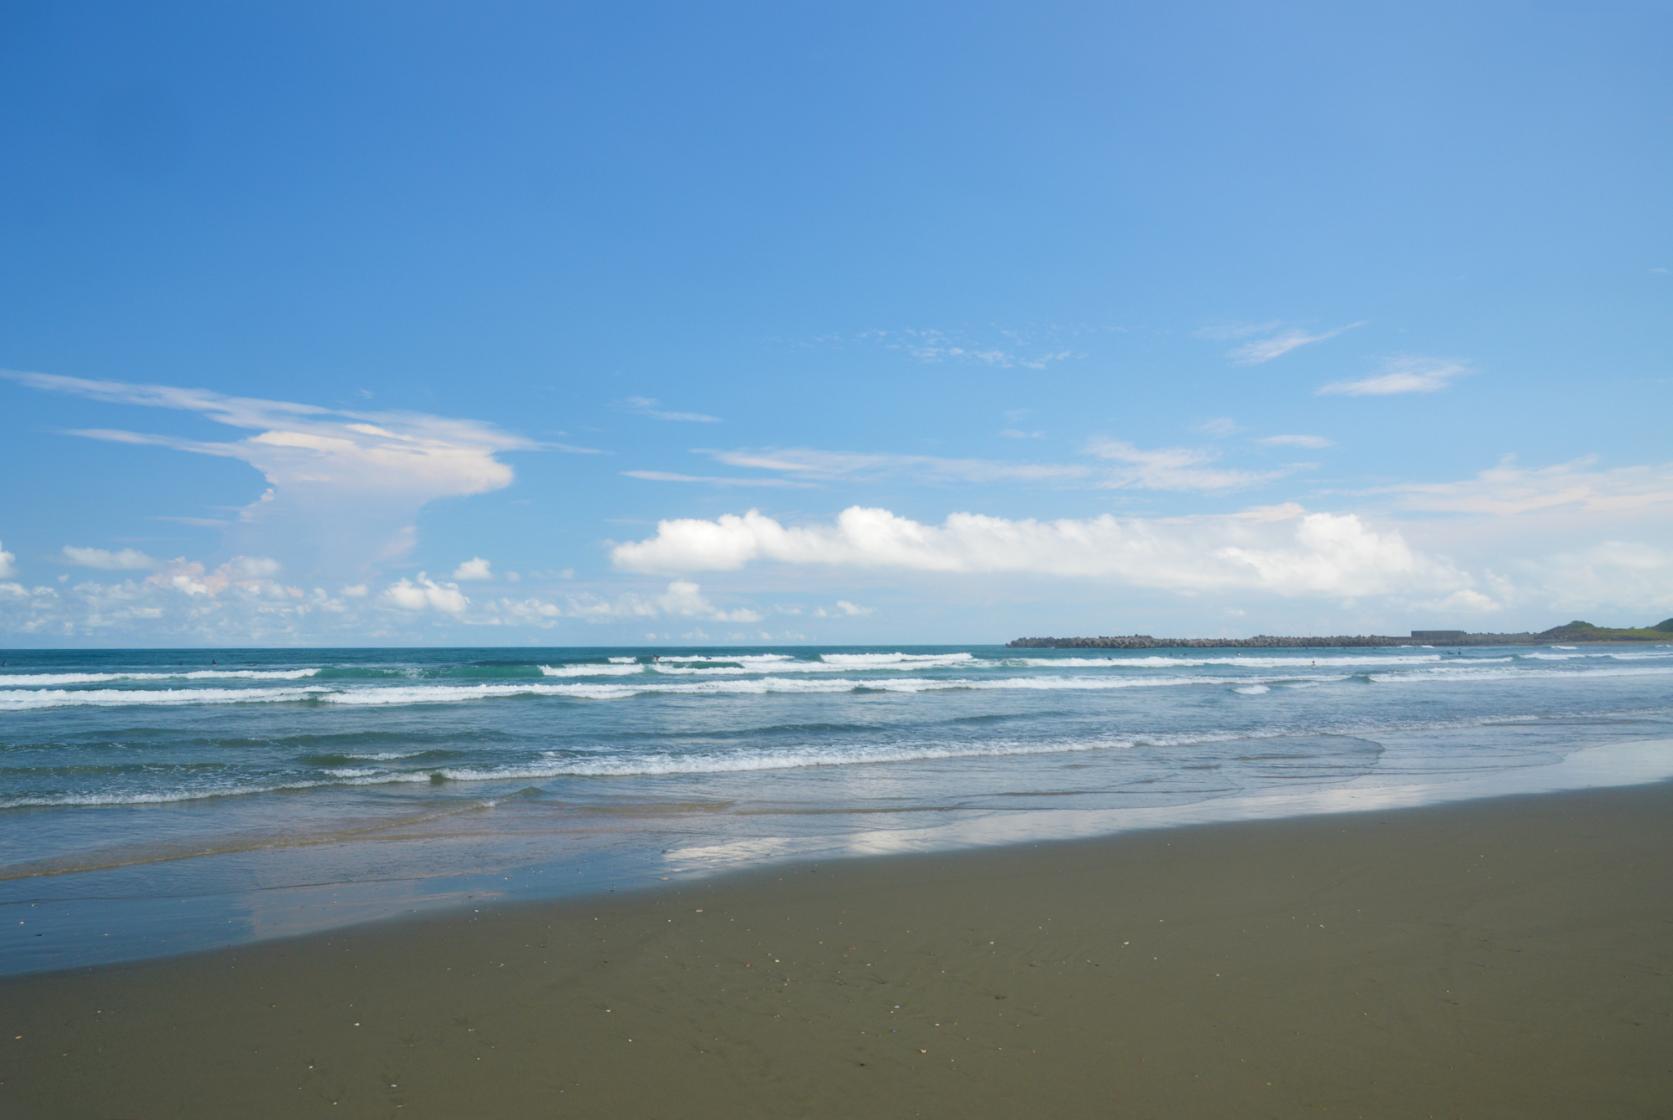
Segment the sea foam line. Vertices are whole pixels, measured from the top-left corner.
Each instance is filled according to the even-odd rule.
[[[218,669],[175,672],[151,672],[37,673],[0,675],[0,687],[43,687],[125,681],[198,680],[236,679],[255,680],[294,680],[312,677],[322,671],[316,667],[284,670],[224,670]]]
[[[89,705],[118,706],[307,702],[348,706],[393,706],[464,702],[513,697],[556,697],[583,700],[619,700],[641,695],[699,696],[786,693],[841,693],[859,691],[914,693],[956,690],[1085,691],[1201,686],[1312,685],[1351,680],[1348,675],[1316,672],[1231,678],[1216,676],[1032,676],[997,678],[887,678],[755,677],[675,681],[637,680],[631,683],[597,682],[530,682],[369,687],[334,690],[319,685],[304,688],[16,690],[0,691],[0,712]],[[1367,674],[1363,679],[1379,684],[1436,682],[1475,683],[1673,675],[1673,666],[1541,669],[1481,668],[1455,663],[1416,667],[1407,672]]]
[[[307,688],[183,689],[97,689],[75,690],[49,689],[0,691],[0,711],[17,711],[80,706],[125,706],[295,702],[322,698],[332,694],[326,688],[315,686]]]

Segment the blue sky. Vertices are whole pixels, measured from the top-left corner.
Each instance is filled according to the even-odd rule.
[[[1666,5],[833,5],[11,4],[0,19],[0,639],[10,645],[982,641],[1030,633],[1214,634],[1541,627],[1576,616],[1643,624],[1673,613],[1673,206],[1673,86],[1660,49],[1673,32]]]

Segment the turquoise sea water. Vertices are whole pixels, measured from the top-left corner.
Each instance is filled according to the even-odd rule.
[[[1673,772],[1673,645],[1440,649],[1049,651],[997,647],[122,651],[0,652],[0,973],[176,952],[494,897],[538,897],[630,886],[788,857],[832,857],[1076,836],[1175,823],[1410,804],[1486,794],[1654,779]]]

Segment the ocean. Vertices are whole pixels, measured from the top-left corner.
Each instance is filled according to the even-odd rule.
[[[967,645],[862,648],[0,651],[0,974],[164,955],[445,907],[623,889],[772,862],[1072,838],[1142,827],[1432,803],[1461,798],[1655,780],[1673,775],[1673,645],[1265,650],[1027,650]]]

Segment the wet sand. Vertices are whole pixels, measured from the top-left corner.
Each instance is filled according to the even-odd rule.
[[[588,901],[500,907],[159,962],[0,981],[0,1113],[8,1117],[796,1117],[800,1116],[1475,1117],[1673,1117],[1673,784],[1373,813],[1184,828],[1063,844],[786,867]]]

